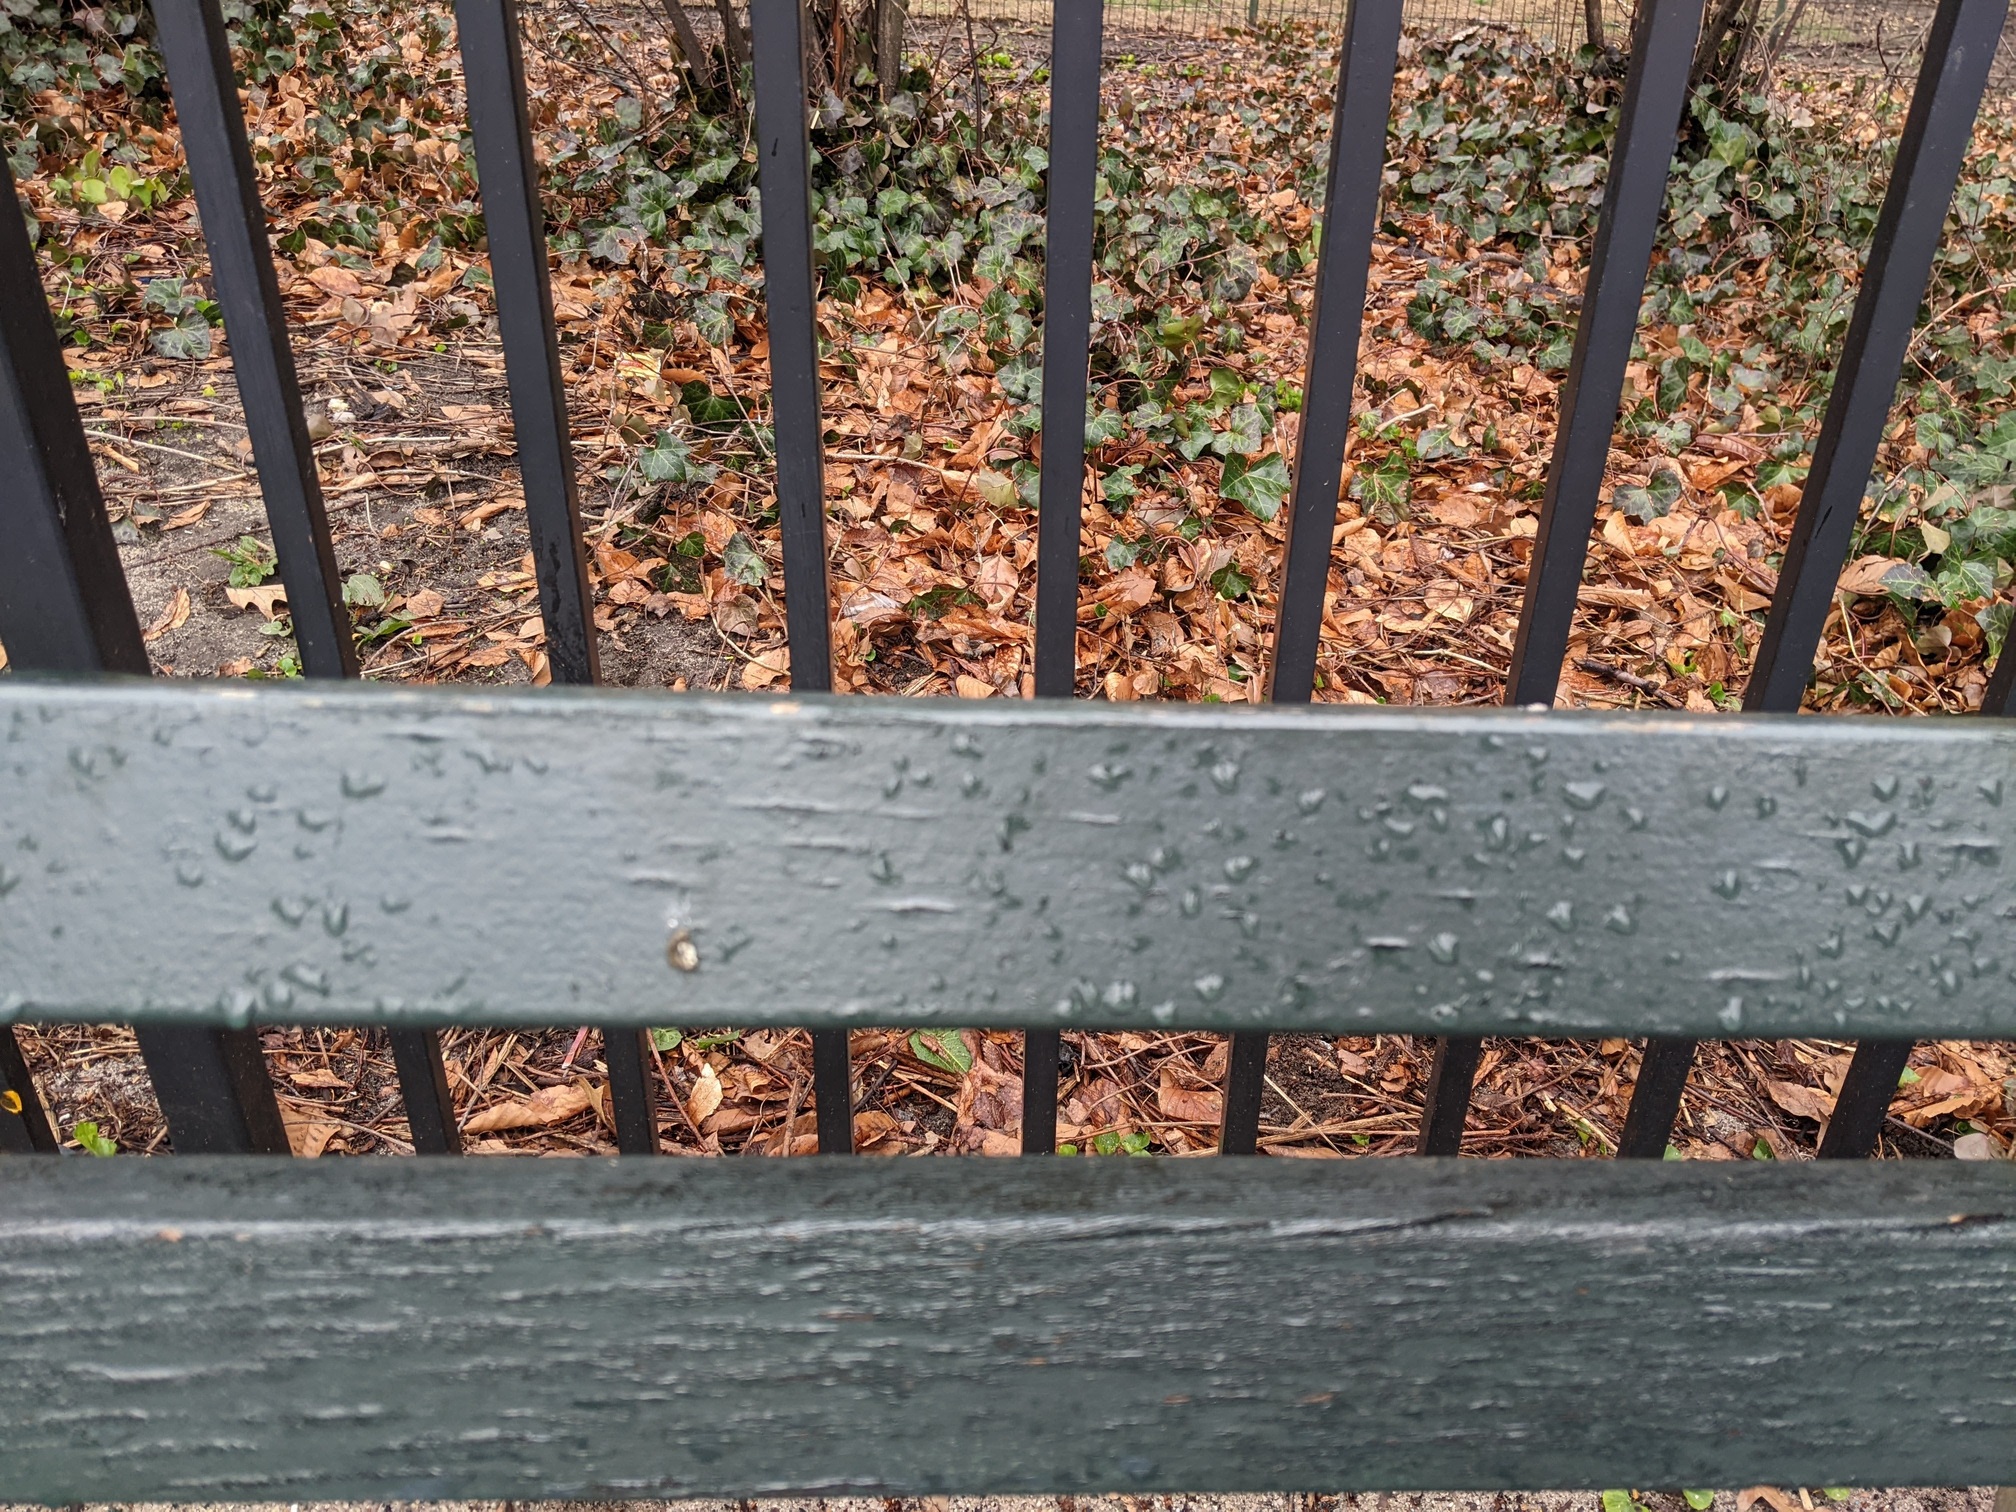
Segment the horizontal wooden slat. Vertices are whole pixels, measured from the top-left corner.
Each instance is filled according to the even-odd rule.
[[[673,1163],[192,1159],[0,1163],[0,1316],[10,1320],[0,1390],[0,1498],[33,1501],[614,1497],[858,1488],[908,1492],[1985,1483],[2007,1475],[2016,1403],[2016,1167],[1963,1163],[1782,1168],[1646,1162],[680,1161]]]
[[[2016,731],[2003,721],[1745,718],[697,697],[547,689],[511,694],[13,682],[0,699],[0,1016],[28,1019],[602,1023],[1114,1025],[1549,1034],[2016,1036],[2009,847],[2016,839]]]

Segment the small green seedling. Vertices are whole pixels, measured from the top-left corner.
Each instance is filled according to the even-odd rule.
[[[235,544],[213,549],[212,553],[230,564],[229,586],[240,588],[256,587],[268,581],[277,569],[277,557],[270,546],[250,535],[242,535]]]

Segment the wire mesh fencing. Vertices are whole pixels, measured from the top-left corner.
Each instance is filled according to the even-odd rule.
[[[1915,67],[1935,6],[1928,0],[1786,0],[1792,33],[1788,56],[1811,62],[1901,76]],[[1298,20],[1336,28],[1341,25],[1348,0],[1106,0],[1108,32],[1147,30],[1199,36],[1223,29]],[[1589,39],[1588,0],[1406,0],[1405,25],[1424,36],[1446,37],[1465,27],[1482,24],[1514,27],[1550,44],[1572,48]],[[1051,10],[1050,0],[912,0],[912,14],[921,19],[971,16],[975,21],[1047,29]],[[1634,0],[1596,0],[1610,44],[1622,44],[1628,33]],[[1997,79],[2006,79],[2016,61],[2016,48],[2005,43],[1997,63]]]

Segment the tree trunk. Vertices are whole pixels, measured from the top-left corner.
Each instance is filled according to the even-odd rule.
[[[1585,29],[1588,46],[1600,53],[1607,45],[1607,31],[1603,11],[1603,0],[1583,0]]]
[[[1704,22],[1690,77],[1690,91],[1702,89],[1719,92],[1735,80],[1752,37],[1759,25],[1759,0],[1715,0]]]
[[[714,71],[709,53],[701,43],[681,0],[663,0],[666,16],[693,82],[696,93],[710,93],[714,82]]]
[[[735,11],[733,0],[714,0],[723,27],[725,48],[732,67],[739,70],[752,64],[752,55],[748,35]]]
[[[872,52],[879,96],[885,103],[900,85],[907,21],[907,0],[870,0]]]

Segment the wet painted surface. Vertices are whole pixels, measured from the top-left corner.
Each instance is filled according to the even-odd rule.
[[[2016,1035],[2009,849],[2016,836],[2016,730],[1998,722],[1563,715],[735,698],[541,690],[522,694],[34,684],[0,685],[0,1015],[25,1019],[306,1021],[1068,1024],[1494,1033]]]
[[[2016,1171],[2006,1163],[1732,1166],[1649,1162],[775,1161],[328,1161],[188,1157],[169,1160],[0,1160],[1,1500],[144,1500],[621,1496],[861,1488],[901,1491],[1982,1483],[2006,1476],[2016,1410]]]

